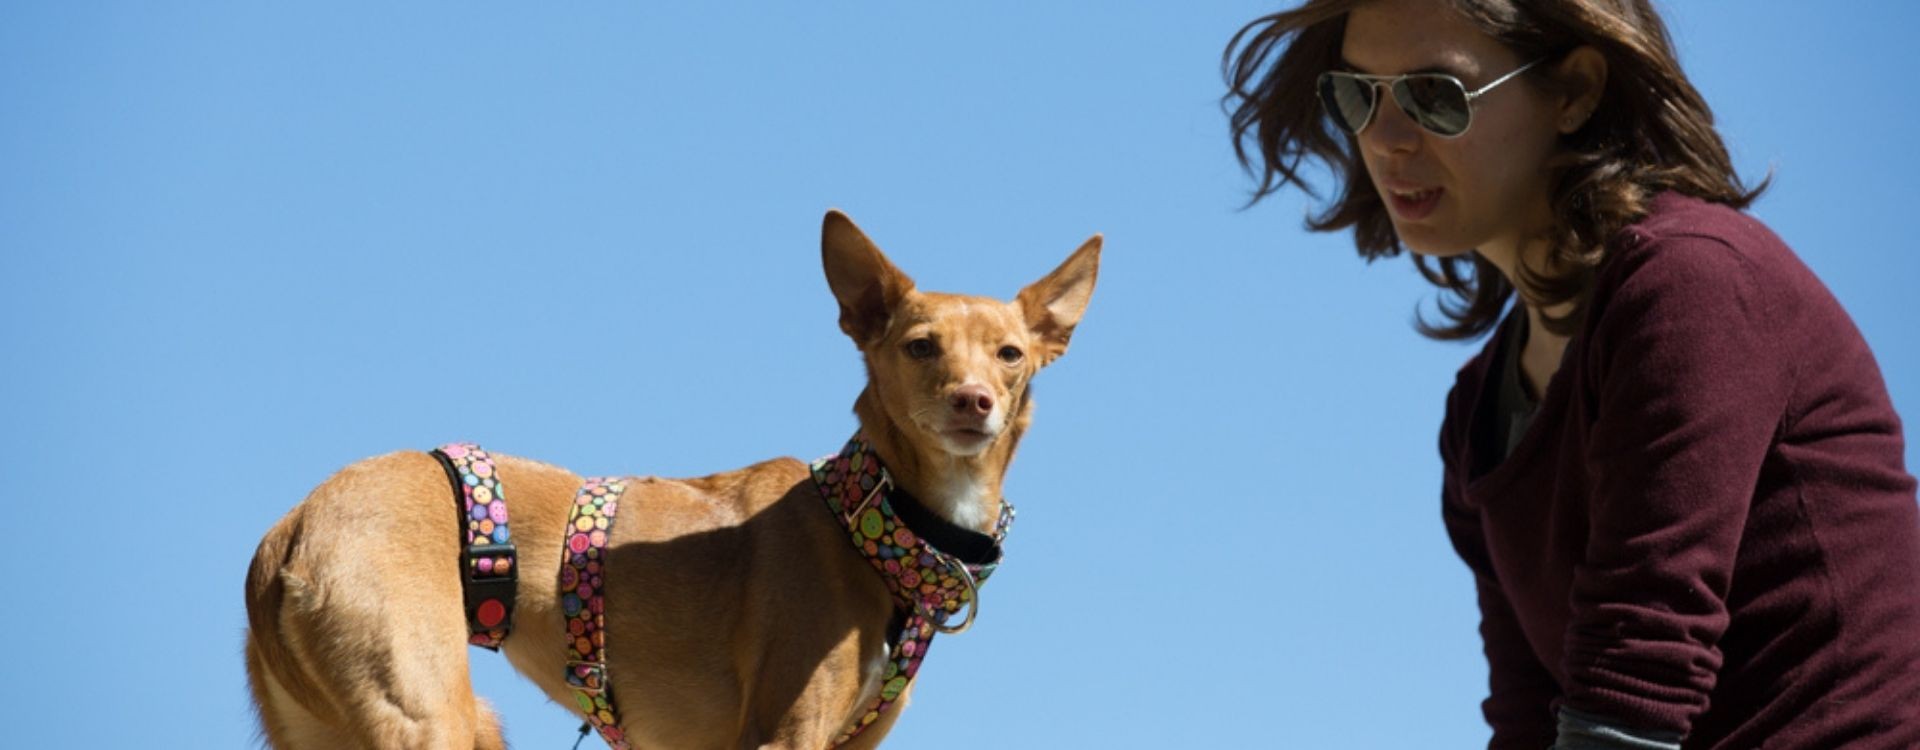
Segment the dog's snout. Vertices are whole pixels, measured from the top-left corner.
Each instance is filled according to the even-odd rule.
[[[968,385],[958,388],[950,397],[950,403],[955,411],[962,414],[983,417],[990,414],[994,405],[993,398],[985,387],[977,385]]]

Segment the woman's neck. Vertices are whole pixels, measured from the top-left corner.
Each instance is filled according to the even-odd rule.
[[[1543,257],[1548,250],[1545,241],[1535,240],[1530,242],[1515,241],[1491,243],[1477,252],[1498,269],[1517,293],[1518,302],[1527,316],[1527,337],[1521,353],[1521,370],[1526,384],[1536,399],[1543,397],[1553,374],[1557,370],[1570,337],[1551,332],[1543,322],[1547,313],[1557,318],[1570,314],[1575,306],[1571,301],[1543,307],[1529,301],[1536,296],[1528,293],[1520,270],[1524,262],[1529,269],[1536,267],[1535,259]]]
[[[1521,370],[1524,380],[1536,402],[1545,396],[1547,385],[1558,368],[1570,337],[1553,333],[1546,328],[1540,308],[1522,303],[1527,317],[1527,338],[1522,349],[1520,359]],[[1565,314],[1566,310],[1555,310],[1556,314]]]

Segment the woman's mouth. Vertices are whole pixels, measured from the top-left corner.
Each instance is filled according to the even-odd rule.
[[[1405,221],[1417,221],[1424,218],[1433,212],[1443,192],[1442,188],[1427,188],[1416,190],[1385,190],[1389,205],[1395,215]]]

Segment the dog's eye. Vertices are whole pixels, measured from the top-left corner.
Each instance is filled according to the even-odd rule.
[[[1015,364],[1021,361],[1024,356],[1023,352],[1018,348],[1012,345],[1008,345],[1000,348],[998,352],[998,356],[1000,360],[1008,364]]]
[[[931,357],[937,353],[937,346],[929,338],[919,338],[906,342],[905,347],[905,352],[914,359],[923,359]]]

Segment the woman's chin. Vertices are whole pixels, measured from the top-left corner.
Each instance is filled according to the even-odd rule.
[[[1447,242],[1423,233],[1413,232],[1396,232],[1401,244],[1413,253],[1423,256],[1443,259],[1461,256],[1474,250],[1473,246],[1463,246],[1459,243]]]

